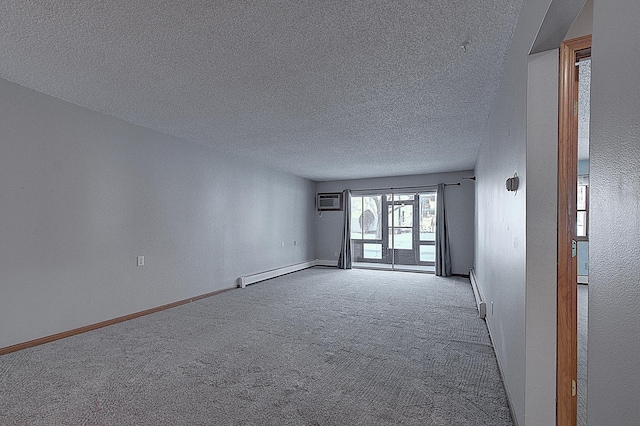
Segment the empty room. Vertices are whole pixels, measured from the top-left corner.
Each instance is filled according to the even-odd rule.
[[[635,0],[344,1],[0,1],[0,425],[240,424],[393,425],[637,425],[640,414],[636,391],[640,375],[640,276],[635,265],[640,259],[640,126],[640,4]],[[575,98],[588,59],[590,112]],[[588,153],[578,152],[578,132],[587,132]]]

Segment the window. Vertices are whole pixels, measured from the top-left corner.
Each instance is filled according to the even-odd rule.
[[[356,259],[382,260],[383,256],[382,235],[382,195],[365,195],[363,196],[352,196],[351,201],[351,238],[354,242],[355,255]]]
[[[588,208],[589,186],[589,175],[578,175],[577,198],[577,206],[576,235],[578,240],[588,240]]]
[[[429,193],[423,193],[419,195],[420,223],[420,251],[419,256],[421,262],[435,262],[435,235],[436,213],[436,195],[433,191]]]

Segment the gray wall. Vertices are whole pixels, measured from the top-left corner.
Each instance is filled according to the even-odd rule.
[[[474,231],[474,181],[461,179],[473,175],[472,171],[461,172],[420,175],[339,181],[318,182],[316,186],[317,192],[339,192],[345,189],[356,190],[360,189],[383,188],[425,185],[435,185],[439,183],[455,183],[460,182],[461,186],[446,186],[445,195],[450,236],[452,267],[452,272],[456,274],[468,274],[473,265]],[[335,253],[340,251],[343,212],[323,212],[321,216],[316,213],[316,238],[317,244],[316,253],[317,259],[331,263],[338,262]]]
[[[586,0],[586,1],[580,13],[573,23],[571,27],[567,33],[564,39],[567,40],[590,34],[592,34],[593,18],[593,12],[594,0]]]
[[[590,426],[611,425],[637,425],[640,418],[638,387],[640,380],[640,256],[640,126],[639,118],[640,104],[640,4],[637,0],[596,0],[594,6],[591,95],[590,175],[591,194],[589,298],[588,385],[588,422]]]
[[[238,276],[312,260],[315,254],[314,182],[223,155],[213,150],[131,124],[0,80],[0,348],[225,288],[233,287]],[[136,255],[145,255],[146,266],[135,267]]]
[[[525,210],[526,186],[526,118],[527,54],[544,15],[545,9],[541,2],[524,2],[506,63],[498,93],[483,140],[476,165],[476,232],[475,271],[480,290],[488,305],[487,320],[511,404],[517,421],[524,425],[525,389]],[[506,192],[504,188],[505,180],[515,172],[519,173],[522,187],[516,195]]]
[[[482,142],[476,166],[476,274],[482,295],[488,304],[487,321],[517,423],[521,425],[555,424],[555,327],[556,305],[555,292],[556,198],[557,118],[557,50],[528,57],[550,4],[549,0],[531,0],[523,3],[497,95]],[[515,171],[520,177],[521,188],[516,195],[505,190],[505,182]]]
[[[550,357],[539,349],[552,346],[555,336],[543,317],[555,318],[556,307],[549,292],[549,272],[556,259],[546,259],[541,249],[554,250],[554,244],[549,243],[549,229],[555,227],[556,220],[540,218],[539,214],[548,215],[548,211],[533,205],[533,199],[548,206],[555,192],[551,187],[547,194],[533,194],[535,181],[539,188],[555,171],[555,162],[543,163],[543,144],[548,143],[545,130],[541,107],[546,101],[539,94],[558,85],[551,77],[546,85],[540,76],[550,70],[538,56],[526,58],[550,1],[524,2],[498,95],[482,145],[476,167],[477,207],[476,267],[481,289],[486,299],[494,302],[494,313],[487,318],[516,418],[520,425],[554,424],[542,409],[554,414],[553,394],[543,395],[546,390],[555,389],[555,378],[537,378],[535,374],[548,375],[549,367],[540,364],[538,357]],[[633,425],[640,416],[640,407],[637,403],[637,384],[640,380],[640,322],[637,315],[640,302],[640,274],[634,266],[640,259],[640,195],[640,126],[637,121],[640,108],[640,54],[637,42],[640,38],[640,4],[636,0],[596,1],[593,8],[593,37],[591,95],[591,189],[588,384],[588,425]],[[515,171],[524,176],[523,194],[513,197],[502,189],[503,181]]]
[[[556,387],[557,293],[557,227],[552,225],[557,221],[558,100],[559,50],[554,49],[529,56],[527,103],[526,186],[525,208],[526,212],[525,305],[525,351],[526,355],[525,388],[525,418],[534,420],[525,420],[525,424],[555,424]]]

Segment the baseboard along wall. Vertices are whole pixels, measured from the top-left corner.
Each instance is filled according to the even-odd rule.
[[[115,324],[146,315],[199,300],[205,298],[210,297],[236,288],[232,287],[200,295],[164,305],[134,313],[104,321],[70,330],[36,339],[2,348],[0,348],[0,356],[3,355],[54,341],[90,331]]]
[[[174,307],[218,294],[234,289],[236,287],[231,287],[182,300],[157,307],[85,326],[55,334],[36,339],[2,348],[0,348],[0,356],[6,354],[36,346],[104,327]],[[289,266],[259,273],[245,276],[238,278],[238,287],[244,288],[247,285],[315,266],[317,265],[326,266],[336,266],[334,265],[325,265],[323,261],[312,260]]]
[[[317,259],[316,262],[316,266],[336,267],[338,266],[338,261],[336,260],[323,260]]]
[[[278,268],[254,274],[239,277],[237,280],[237,284],[239,288],[244,288],[248,285],[280,276],[312,267],[317,265],[318,260],[312,260],[280,268]]]
[[[474,293],[476,303],[480,318],[486,320],[486,303],[483,299],[478,285],[474,269],[470,269],[470,279]]]

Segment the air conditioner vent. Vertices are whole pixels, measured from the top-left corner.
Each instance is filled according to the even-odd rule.
[[[316,203],[318,211],[335,210],[342,210],[342,193],[317,193],[317,203]]]

